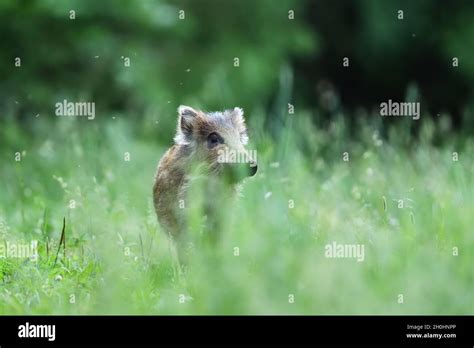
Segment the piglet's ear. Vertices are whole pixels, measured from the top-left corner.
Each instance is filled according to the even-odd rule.
[[[183,105],[180,105],[178,108],[178,114],[182,117],[193,117],[197,116],[197,111],[191,107]]]
[[[198,112],[194,109],[188,106],[180,105],[178,108],[178,121],[177,132],[175,138],[175,142],[178,144],[186,144],[190,142],[192,138],[193,128],[194,122]]]
[[[231,111],[231,115],[233,123],[239,128],[241,127],[245,127],[245,122],[243,109],[238,107],[236,107]]]
[[[245,123],[243,108],[235,107],[231,112],[231,118],[234,125],[238,131],[240,135],[241,139],[241,142],[245,145],[247,144],[248,140],[247,131]]]
[[[244,131],[245,129],[245,122],[243,109],[238,107],[235,107],[231,112],[231,117],[234,124],[239,130],[240,131]]]

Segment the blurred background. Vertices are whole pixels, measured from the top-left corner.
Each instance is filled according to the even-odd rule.
[[[389,99],[420,101],[424,116],[435,118],[445,114],[449,126],[459,130],[473,130],[474,38],[474,2],[467,0],[445,1],[427,0],[414,1],[340,0],[283,0],[276,4],[269,0],[140,1],[136,3],[125,1],[23,1],[5,0],[0,3],[1,27],[0,106],[3,117],[15,117],[27,128],[35,127],[29,120],[39,114],[44,118],[52,118],[56,101],[95,101],[98,121],[108,120],[112,114],[133,119],[133,127],[143,136],[168,140],[175,123],[174,115],[178,104],[189,104],[209,110],[218,110],[238,105],[249,113],[260,108],[267,112],[264,122],[276,136],[291,103],[297,110],[310,110],[313,122],[322,125],[343,109],[351,112],[343,117],[349,122],[361,117],[360,108],[370,111]],[[21,67],[15,67],[15,57],[21,57]],[[343,57],[349,58],[349,67],[343,67]],[[458,58],[458,67],[453,67],[453,57]],[[417,122],[411,122],[416,132]],[[400,20],[399,10],[404,11]]]

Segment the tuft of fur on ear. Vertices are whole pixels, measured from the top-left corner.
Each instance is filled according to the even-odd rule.
[[[194,123],[196,117],[197,117],[198,112],[191,107],[183,105],[178,106],[178,119],[177,130],[176,134],[174,138],[175,143],[183,145],[189,144],[192,140],[192,136]]]
[[[245,145],[248,143],[248,139],[247,130],[245,122],[243,109],[238,107],[236,107],[231,111],[231,115],[232,121],[236,128],[237,128],[239,133],[241,137],[241,142]]]

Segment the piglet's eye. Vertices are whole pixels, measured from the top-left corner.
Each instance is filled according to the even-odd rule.
[[[212,148],[220,144],[222,144],[224,143],[223,139],[219,134],[215,133],[210,133],[207,139],[208,147],[208,148]]]

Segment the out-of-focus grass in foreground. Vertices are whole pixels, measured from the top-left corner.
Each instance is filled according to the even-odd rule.
[[[37,263],[24,259],[0,258],[0,314],[257,314],[266,313],[323,314],[473,314],[473,167],[473,141],[469,138],[462,143],[446,140],[443,147],[432,147],[429,137],[433,121],[427,120],[419,143],[404,143],[403,129],[383,140],[374,126],[361,126],[359,141],[346,140],[347,128],[341,120],[333,122],[327,131],[316,129],[303,114],[297,115],[281,141],[276,144],[250,116],[251,147],[258,150],[259,172],[243,184],[242,196],[233,206],[223,206],[220,212],[225,223],[218,245],[202,243],[202,216],[194,215],[189,221],[193,244],[187,272],[180,275],[172,258],[167,238],[158,225],[152,205],[151,188],[157,162],[166,149],[139,139],[128,130],[128,123],[119,118],[100,124],[82,119],[61,118],[30,139],[12,122],[4,122],[1,133],[4,146],[1,152],[0,241],[7,242],[39,240],[39,258]],[[333,243],[365,245],[365,260],[326,258],[324,245]],[[55,265],[63,216],[66,220],[66,258],[61,248]],[[21,161],[15,161],[15,152],[21,152]],[[459,160],[453,162],[453,152],[458,152]],[[344,162],[344,152],[348,152],[349,160]],[[414,121],[395,120],[401,124]]]

